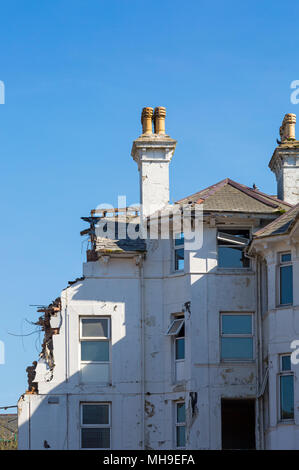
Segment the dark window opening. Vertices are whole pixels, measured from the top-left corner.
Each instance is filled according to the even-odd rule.
[[[217,232],[218,256],[218,266],[221,268],[246,268],[250,267],[250,260],[245,255],[245,250],[250,241],[250,234],[249,230],[227,229],[222,229]]]
[[[222,399],[221,404],[222,434],[222,449],[255,449],[255,400],[238,399],[234,400],[230,399]]]

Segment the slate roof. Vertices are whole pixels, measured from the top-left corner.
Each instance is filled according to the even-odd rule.
[[[81,232],[81,235],[89,234],[94,242],[94,249],[96,253],[115,253],[146,252],[146,245],[144,240],[139,237],[135,239],[129,238],[127,233],[128,221],[133,222],[137,232],[139,229],[139,217],[130,218],[114,217],[105,218],[97,217],[82,217],[82,219],[90,224],[90,228]],[[113,222],[112,229],[114,234],[114,238],[100,237],[96,232],[96,226],[99,221],[103,224]],[[126,238],[120,238],[119,235],[120,231],[119,224],[126,225],[126,230],[124,231],[123,225],[121,230],[126,233]]]
[[[146,251],[146,245],[144,240],[139,237],[135,239],[131,239],[128,235],[128,226],[129,224],[126,218],[120,219],[122,218],[115,219],[110,218],[106,220],[108,225],[111,221],[113,224],[111,227],[112,233],[114,233],[114,239],[103,237],[96,236],[96,242],[95,251],[98,253],[121,253],[142,252]],[[134,219],[131,219],[137,232],[139,231],[139,217],[135,217]],[[119,238],[124,233],[126,234],[126,238]]]
[[[299,218],[299,204],[295,206],[265,227],[257,231],[254,235],[254,239],[263,237],[279,235],[285,234],[289,232]]]
[[[139,238],[135,240],[132,240],[127,237],[126,239],[114,240],[106,238],[97,238],[95,251],[99,253],[115,253],[146,252],[146,245],[144,240]]]
[[[290,210],[291,205],[273,196],[268,195],[256,189],[251,188],[236,182],[228,178],[227,178],[215,184],[192,195],[177,201],[176,204],[203,204],[204,211],[229,212],[262,213],[276,213],[281,210]]]

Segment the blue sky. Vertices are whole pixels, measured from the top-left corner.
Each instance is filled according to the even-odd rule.
[[[286,112],[297,112],[297,106],[290,102],[290,83],[299,78],[298,63],[299,40],[298,33],[299,6],[292,1],[241,1],[113,0],[7,0],[0,3],[0,78],[5,84],[5,105],[0,105],[1,207],[1,303],[0,340],[5,341],[6,363],[0,366],[0,405],[14,405],[26,388],[26,366],[37,359],[40,346],[38,334],[22,337],[10,335],[30,334],[34,329],[28,322],[37,320],[38,314],[31,304],[47,304],[58,296],[68,281],[80,276],[86,249],[78,232],[86,227],[79,217],[88,215],[91,209],[104,202],[116,205],[118,195],[126,195],[129,204],[138,202],[139,191],[137,166],[130,156],[131,143],[141,132],[140,113],[143,106],[167,106],[166,130],[178,143],[171,167],[171,200],[176,200],[227,177],[251,186],[254,182],[263,191],[274,194],[276,190],[275,178],[267,166],[273,151],[281,120]]]

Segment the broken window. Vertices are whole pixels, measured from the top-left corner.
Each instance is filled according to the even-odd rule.
[[[174,256],[175,268],[174,266],[175,271],[179,271],[184,270],[184,234],[182,233],[177,233],[176,235],[175,233],[174,248]]]
[[[253,314],[221,314],[221,360],[244,361],[253,360]]]
[[[185,402],[176,402],[176,411],[175,409],[176,417],[176,447],[179,448],[184,448],[186,444],[186,417]]]
[[[81,449],[110,449],[111,417],[110,403],[81,403]]]
[[[291,354],[285,354],[280,356],[280,420],[294,420],[294,376],[291,367]]]
[[[224,228],[218,231],[217,235],[218,255],[218,267],[223,268],[247,268],[251,265],[249,263],[249,259],[245,255],[245,249],[250,241],[250,234],[249,230],[229,229]]]
[[[94,382],[94,383],[101,382],[109,383],[110,371],[110,318],[105,317],[82,317],[80,320],[80,335],[81,357],[81,378],[83,383]]]
[[[280,253],[279,256],[280,260],[279,273],[279,296],[280,302],[279,300],[280,305],[293,305],[293,269],[292,262],[291,253]]]
[[[175,371],[175,380],[180,381],[184,379],[184,374],[185,368],[184,364],[185,358],[185,323],[184,316],[178,314],[171,323],[168,329],[166,334],[174,338],[174,349]]]

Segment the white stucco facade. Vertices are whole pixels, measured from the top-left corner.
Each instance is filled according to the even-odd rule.
[[[83,277],[62,291],[60,308],[51,317],[54,365],[50,370],[45,358],[41,358],[35,370],[34,387],[19,399],[19,449],[80,449],[82,421],[80,413],[83,403],[109,404],[110,449],[178,449],[176,403],[185,403],[184,449],[219,449],[223,448],[222,407],[223,399],[246,400],[254,405],[254,442],[257,449],[299,449],[299,391],[297,380],[299,366],[294,368],[294,418],[283,422],[279,416],[278,380],[280,355],[292,352],[290,346],[292,341],[299,338],[299,253],[298,238],[293,234],[267,243],[257,240],[248,255],[248,264],[241,268],[224,268],[219,266],[219,251],[217,233],[227,230],[248,230],[251,235],[277,217],[266,212],[220,211],[203,211],[203,242],[201,246],[184,251],[184,270],[175,269],[175,239],[146,239],[146,251],[111,252],[99,253],[97,258],[83,264]],[[146,201],[146,216],[150,211],[149,207],[159,209],[169,202],[169,183],[168,166],[175,148],[175,140],[141,136],[134,144],[132,153],[139,166],[141,200]],[[86,382],[80,357],[80,322],[82,318],[107,318],[110,324],[108,378]],[[224,360],[221,351],[221,315],[245,315],[252,318],[252,357],[242,360]],[[277,308],[277,252],[292,251],[293,281],[293,305]],[[184,319],[184,359],[177,360],[175,354],[176,337],[167,333],[174,318]],[[298,180],[298,167],[292,185]]]

